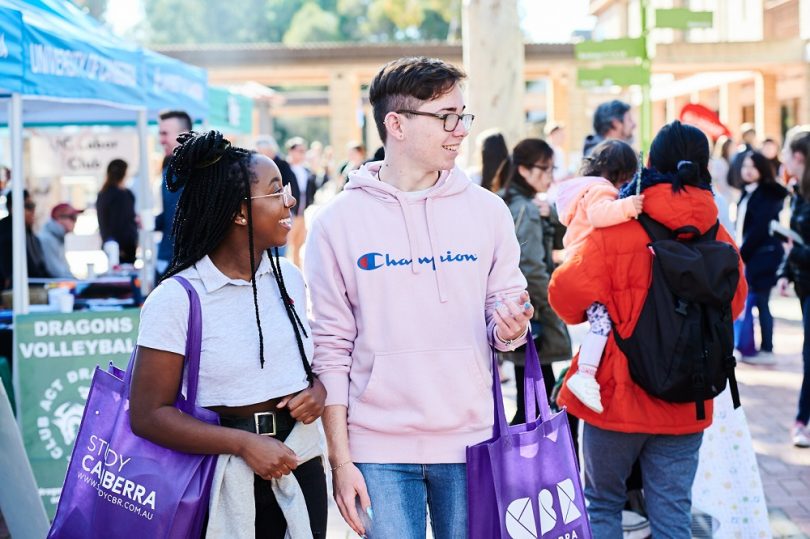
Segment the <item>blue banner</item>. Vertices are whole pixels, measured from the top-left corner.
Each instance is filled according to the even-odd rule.
[[[24,41],[27,65],[24,73],[23,90],[25,94],[71,98],[94,99],[123,104],[139,105],[143,103],[142,85],[141,52],[135,47],[129,50],[109,47],[86,36],[82,39],[74,39],[75,28],[56,20],[49,20],[50,28],[40,26],[26,16]],[[57,24],[62,28],[53,28]]]
[[[17,92],[21,90],[23,66],[22,30],[23,26],[21,12],[0,7],[0,92]]]
[[[20,92],[26,96],[66,100],[61,107],[49,107],[44,117],[32,118],[28,106],[25,122],[48,123],[62,123],[76,120],[76,113],[62,114],[71,100],[84,103],[93,102],[102,106],[113,104],[111,110],[145,106],[152,120],[161,109],[185,109],[196,122],[206,119],[209,111],[206,70],[142,48],[119,37],[66,0],[0,0],[0,93]],[[78,119],[85,121],[132,121],[132,117],[119,118],[120,114],[85,115]],[[4,118],[4,112],[0,110],[0,123]]]
[[[209,110],[207,76],[206,70],[145,49],[144,56],[146,71],[146,98],[147,106],[150,111],[158,111],[166,109],[180,109],[185,110],[195,122],[207,118]]]

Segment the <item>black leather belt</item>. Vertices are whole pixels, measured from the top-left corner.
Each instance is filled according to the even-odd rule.
[[[286,438],[295,426],[296,421],[291,415],[287,408],[281,410],[255,413],[250,417],[246,417],[220,416],[220,425],[231,428],[234,428],[261,435],[273,437],[282,441]]]

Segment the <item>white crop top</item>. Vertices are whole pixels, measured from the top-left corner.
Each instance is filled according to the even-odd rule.
[[[178,274],[188,280],[199,294],[202,314],[202,339],[197,406],[242,406],[261,402],[303,390],[308,384],[293,328],[284,307],[268,256],[263,254],[256,276],[258,303],[264,342],[264,368],[260,367],[259,340],[251,281],[230,278],[221,273],[207,256]],[[189,298],[181,284],[171,278],[159,285],[146,299],[141,312],[137,345],[184,355],[188,322]],[[311,333],[306,316],[306,288],[300,271],[283,257],[280,261],[285,285],[308,336],[302,334],[307,360],[311,361],[313,349]],[[183,389],[185,394],[185,371]]]

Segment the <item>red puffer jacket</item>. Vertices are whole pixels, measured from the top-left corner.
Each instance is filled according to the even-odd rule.
[[[632,221],[617,226],[595,230],[588,238],[578,253],[554,271],[549,288],[549,299],[552,306],[562,319],[570,324],[584,322],[586,309],[597,300],[606,305],[616,332],[625,337],[629,337],[635,327],[644,303],[651,278],[652,254],[647,247],[649,239],[639,222]],[[702,431],[711,424],[712,410],[711,402],[706,402],[706,420],[697,421],[694,403],[669,403],[651,396],[631,380],[627,360],[610,334],[597,374],[604,412],[599,415],[586,407],[563,386],[558,400],[574,415],[599,428],[622,432],[661,434],[688,434]],[[711,192],[693,187],[672,194],[671,184],[661,184],[645,189],[644,212],[671,229],[693,224],[704,234],[717,221],[717,210]],[[742,262],[740,260],[740,281],[732,303],[733,316],[737,317],[743,309],[747,289]],[[721,225],[716,239],[735,245],[727,231]],[[568,375],[576,372],[578,354]]]

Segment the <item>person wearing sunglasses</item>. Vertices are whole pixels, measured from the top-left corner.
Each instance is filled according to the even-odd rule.
[[[65,235],[73,232],[75,227],[78,216],[81,212],[66,202],[55,205],[51,212],[51,219],[43,225],[38,237],[42,246],[45,266],[51,277],[73,279],[73,275],[66,259],[65,248]]]
[[[52,276],[46,268],[42,246],[40,240],[33,231],[36,206],[28,191],[24,189],[24,218],[26,234],[26,245],[28,278],[48,278]],[[9,194],[6,201],[8,215],[0,221],[0,284],[4,290],[13,286],[13,264],[12,211],[12,198]]]
[[[386,64],[374,78],[369,91],[375,122],[385,149],[384,160],[366,164],[351,173],[343,192],[315,216],[308,237],[304,267],[311,296],[314,349],[313,368],[328,390],[324,418],[336,502],[343,518],[357,533],[371,539],[387,538],[424,539],[428,509],[435,539],[464,538],[467,532],[466,447],[491,437],[493,417],[490,341],[500,350],[514,349],[524,342],[533,310],[519,266],[520,251],[509,210],[496,195],[472,183],[455,162],[462,141],[466,138],[475,116],[466,110],[460,82],[466,77],[461,70],[438,59],[404,58]]]

